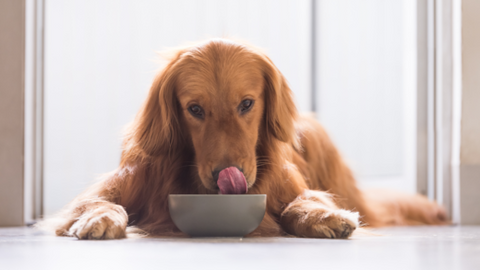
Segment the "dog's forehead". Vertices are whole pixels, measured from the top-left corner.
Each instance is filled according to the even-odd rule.
[[[247,94],[256,96],[261,94],[264,82],[263,73],[257,59],[249,52],[230,49],[231,50],[220,50],[207,50],[204,52],[187,53],[184,57],[181,70],[177,80],[178,92],[179,96],[187,95],[191,97],[196,96],[212,95],[232,98],[237,99],[237,96],[243,96]]]

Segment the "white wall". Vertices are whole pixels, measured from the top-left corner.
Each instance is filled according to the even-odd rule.
[[[461,86],[462,90],[461,97],[461,105],[462,109],[461,116],[460,161],[459,175],[460,219],[461,224],[470,225],[480,225],[480,208],[479,210],[480,198],[479,194],[480,188],[480,84],[480,34],[479,30],[480,20],[480,2],[473,0],[462,0],[462,12],[461,25],[462,29],[461,46]]]
[[[288,80],[295,94],[298,107],[303,111],[310,111],[310,65],[311,1],[286,1],[230,0],[201,1],[191,0],[159,1],[150,0],[138,1],[93,1],[77,0],[73,1],[47,0],[45,24],[45,152],[44,163],[44,213],[49,214],[55,212],[88,186],[98,175],[115,169],[119,162],[121,130],[134,116],[145,96],[158,66],[155,62],[157,58],[155,51],[210,37],[235,37],[245,39],[259,47],[263,47]]]
[[[9,1],[0,1],[0,226],[20,226],[24,224],[23,215],[24,204],[23,199],[23,156],[24,116],[24,98],[23,94],[24,88],[24,77],[25,67],[24,63],[25,55],[25,1],[19,1],[11,0]]]
[[[415,192],[415,180],[416,152],[415,147],[416,125],[416,5],[414,0],[396,0],[392,1],[376,0],[322,0],[317,2],[317,19],[316,32],[318,48],[317,54],[317,70],[316,77],[318,118],[325,126],[364,186],[382,186]]]

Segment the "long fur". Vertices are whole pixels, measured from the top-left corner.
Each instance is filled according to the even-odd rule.
[[[252,129],[254,156],[248,161],[254,165],[255,176],[248,194],[267,194],[267,210],[262,224],[251,236],[276,236],[288,234],[307,237],[347,238],[361,223],[372,226],[427,224],[443,224],[448,221],[443,208],[421,196],[397,193],[393,196],[379,196],[385,192],[365,193],[359,190],[352,173],[341,157],[322,126],[312,118],[298,115],[289,86],[281,73],[267,56],[255,48],[226,40],[217,39],[176,50],[170,62],[155,78],[146,100],[132,124],[128,126],[124,139],[120,166],[70,203],[54,218],[45,221],[38,226],[54,229],[57,235],[70,236],[86,239],[124,238],[127,225],[136,227],[151,235],[182,235],[170,218],[167,201],[168,194],[211,194],[217,192],[200,181],[199,160],[198,140],[188,127],[188,120],[178,96],[186,75],[198,89],[217,89],[232,84],[241,85],[246,83],[238,78],[237,70],[250,64],[262,79],[261,111],[251,111],[262,121]],[[213,78],[199,86],[195,76]],[[228,140],[241,145],[243,139],[232,136]]]

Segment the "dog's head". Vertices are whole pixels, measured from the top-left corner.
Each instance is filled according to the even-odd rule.
[[[254,184],[257,173],[258,148],[262,145],[281,142],[292,143],[296,139],[293,124],[296,113],[291,92],[284,78],[269,58],[254,48],[222,39],[216,39],[205,43],[178,50],[172,60],[155,79],[146,102],[137,117],[133,126],[132,139],[147,155],[151,156],[180,154],[187,146],[193,150],[195,166],[202,184],[209,190],[218,190],[217,180],[221,171],[229,167],[235,167],[244,174],[248,187]]]

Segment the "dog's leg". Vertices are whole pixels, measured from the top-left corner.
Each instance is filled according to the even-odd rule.
[[[328,193],[319,191],[305,190],[305,192],[288,205],[281,216],[281,224],[285,231],[290,234],[301,237],[324,238],[348,238],[359,225],[359,214],[356,212],[351,212],[347,210],[338,209]]]

